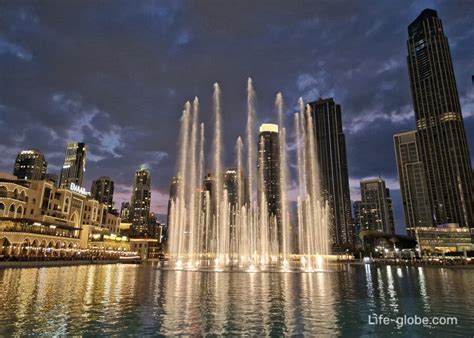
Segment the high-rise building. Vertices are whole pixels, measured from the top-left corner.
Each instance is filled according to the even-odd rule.
[[[231,207],[232,208],[233,208],[237,205],[238,199],[238,181],[237,170],[235,169],[229,169],[225,171],[224,176],[224,188],[227,192],[228,196],[228,201]]]
[[[433,225],[423,165],[420,158],[416,138],[416,131],[411,131],[394,135],[394,142],[398,173],[400,184],[404,213],[405,225],[409,235],[414,236],[414,227],[427,227]]]
[[[92,198],[96,199],[101,203],[107,205],[109,213],[111,212],[113,207],[113,203],[114,183],[109,177],[103,176],[92,182],[91,190],[91,194]]]
[[[425,9],[408,27],[408,55],[407,60],[411,85],[411,89],[417,129],[417,139],[426,177],[428,196],[435,224],[457,223],[461,226],[467,226],[474,227],[474,187],[472,169],[455,78],[448,40],[444,34],[442,22],[435,10]]]
[[[342,126],[341,111],[341,106],[335,103],[334,98],[328,98],[309,103],[311,110],[313,120],[316,149],[319,164],[320,182],[321,191],[324,198],[328,201],[331,211],[330,232],[335,250],[353,246],[353,229],[347,160],[345,138]]]
[[[83,183],[83,178],[85,170],[86,156],[86,145],[83,143],[69,143],[66,150],[65,159],[64,164],[61,171],[60,180],[60,187],[68,187],[72,183],[81,187]]]
[[[228,201],[230,208],[229,216],[230,232],[231,243],[235,242],[236,231],[235,225],[236,227],[237,219],[236,221],[238,203],[239,195],[238,177],[236,169],[227,169],[224,174],[224,190],[227,190]]]
[[[386,186],[384,180],[380,179],[371,179],[369,180],[364,180],[360,182],[361,196],[361,201],[356,201],[354,205],[357,209],[355,212],[356,217],[355,219],[356,227],[359,227],[358,231],[371,230],[380,231],[386,233],[395,233],[392,203],[389,190]]]
[[[123,223],[128,223],[130,222],[130,213],[131,207],[130,202],[122,202],[120,212],[120,217]]]
[[[19,178],[17,179],[34,180],[41,180],[45,179],[46,172],[47,168],[47,162],[44,157],[44,156],[39,150],[33,149],[27,149],[29,150],[24,150],[18,153],[15,164],[13,174]]]
[[[362,244],[361,240],[359,236],[361,231],[377,229],[376,228],[378,216],[378,209],[374,203],[370,203],[359,201],[355,201],[353,205],[354,219],[354,241],[356,246],[361,246]]]
[[[277,240],[280,246],[282,245],[281,212],[280,185],[280,165],[279,134],[278,125],[265,123],[261,125],[259,129],[258,150],[258,159],[257,166],[259,174],[259,180],[263,180],[263,182],[258,182],[263,184],[262,188],[258,189],[259,202],[264,198],[265,198],[267,205],[268,213],[270,217],[276,217],[277,223]],[[269,234],[275,234],[274,229],[272,229],[272,222],[270,222]]]
[[[132,226],[131,230],[132,236],[146,236],[148,228],[150,212],[151,192],[151,182],[150,171],[143,167],[135,172],[134,179],[134,183],[131,201],[131,220]]]
[[[279,142],[278,125],[274,124],[262,124],[259,129],[258,158],[257,166],[259,170],[262,166],[263,178],[263,193],[265,194],[265,198],[267,202],[269,214],[274,215],[279,217],[280,213],[280,204],[279,155]]]

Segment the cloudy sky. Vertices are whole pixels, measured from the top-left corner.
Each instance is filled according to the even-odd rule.
[[[467,1],[289,1],[124,1],[116,0],[94,1],[14,1],[0,0],[0,171],[11,172],[18,150],[34,147],[44,152],[49,163],[49,172],[59,173],[67,141],[84,141],[89,145],[85,187],[97,176],[108,175],[116,182],[116,201],[129,200],[133,172],[142,164],[150,166],[153,181],[152,210],[165,214],[170,179],[175,171],[178,125],[184,102],[198,96],[201,103],[201,113],[206,122],[212,122],[212,84],[217,81],[221,84],[227,166],[235,159],[231,150],[237,136],[244,134],[246,115],[246,78],[252,76],[257,94],[257,114],[260,122],[274,120],[273,102],[277,91],[283,92],[289,122],[299,96],[306,101],[332,96],[342,107],[344,128],[346,134],[352,200],[357,200],[359,179],[382,176],[392,190],[398,232],[404,228],[392,137],[394,133],[413,129],[415,125],[406,64],[407,25],[426,7],[438,10],[450,43],[472,159],[474,146],[474,90],[471,80],[474,70],[474,1]]]

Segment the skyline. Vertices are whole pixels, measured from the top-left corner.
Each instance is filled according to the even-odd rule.
[[[152,211],[166,213],[170,180],[175,171],[177,144],[176,130],[183,103],[196,95],[200,97],[204,119],[208,125],[212,118],[211,87],[214,81],[220,82],[223,92],[223,121],[228,137],[224,140],[226,149],[232,149],[235,138],[244,134],[245,90],[246,76],[252,76],[256,87],[258,122],[274,122],[273,101],[277,91],[282,90],[286,104],[287,119],[291,119],[298,96],[303,96],[306,102],[322,97],[332,97],[342,105],[344,130],[346,134],[349,172],[352,201],[357,200],[359,180],[381,176],[390,187],[396,211],[397,233],[404,224],[393,144],[393,134],[415,129],[406,62],[406,27],[426,7],[435,8],[443,20],[446,34],[449,39],[472,161],[474,144],[474,108],[474,91],[470,81],[471,72],[461,73],[460,69],[473,69],[472,46],[466,46],[474,31],[465,20],[473,10],[465,4],[422,2],[403,8],[407,4],[371,3],[372,12],[393,10],[396,14],[368,27],[362,15],[348,21],[323,15],[317,20],[297,20],[302,13],[292,13],[286,26],[273,36],[296,36],[297,40],[283,45],[270,41],[250,54],[257,60],[249,60],[243,51],[244,62],[234,65],[240,59],[216,48],[219,44],[211,39],[219,34],[208,32],[209,41],[197,33],[178,33],[176,43],[167,49],[170,70],[148,68],[153,66],[166,68],[166,57],[163,65],[152,57],[161,55],[152,45],[146,46],[153,36],[145,36],[143,41],[135,41],[138,45],[145,44],[136,54],[112,45],[132,36],[113,37],[106,35],[90,40],[95,29],[107,35],[118,29],[119,20],[113,14],[109,22],[99,21],[101,8],[80,8],[86,23],[96,15],[96,26],[74,26],[66,12],[68,33],[59,31],[61,7],[53,13],[47,13],[47,8],[1,12],[0,17],[0,72],[6,76],[0,91],[0,124],[10,126],[0,138],[0,149],[4,155],[0,160],[0,171],[11,172],[17,152],[34,146],[44,153],[49,164],[57,174],[63,161],[66,143],[70,141],[84,142],[89,145],[85,187],[89,187],[92,180],[106,174],[116,182],[116,205],[130,199],[133,173],[148,158],[153,182]],[[324,19],[329,27],[337,27],[334,38],[324,46],[329,55],[318,55],[318,48],[310,49],[307,55],[295,55],[290,46],[310,38],[321,39],[318,28],[326,28],[325,38],[332,29],[324,26]],[[257,25],[252,26],[256,34],[253,38],[246,38],[245,22],[259,18],[238,16],[239,28],[225,32],[224,36],[241,37],[233,41],[238,45],[271,36],[272,29]],[[109,47],[114,47],[108,54],[82,59],[73,52],[59,51],[60,45],[79,41],[92,48],[91,52],[102,52]],[[387,28],[396,22],[397,32],[388,32],[395,40],[370,43],[381,55],[366,55],[363,46],[358,51],[354,46],[387,34]],[[177,22],[186,9],[174,8],[169,18],[165,9],[155,8],[158,18]],[[225,31],[224,23],[231,18],[221,15],[222,6],[215,6],[215,12],[209,24]],[[365,35],[349,42],[348,57],[333,58],[339,52],[338,43],[355,38],[350,33],[361,33],[365,27]],[[4,35],[5,26],[16,14],[18,19],[32,22]],[[209,55],[211,50],[220,54],[209,58],[214,61],[196,60],[197,72],[193,74],[192,54],[197,48],[200,56]],[[63,79],[61,74],[52,74],[52,78],[43,78],[49,67],[56,67],[61,71],[70,73],[72,79]],[[56,46],[51,38],[59,34],[77,34],[73,41],[59,41]],[[27,39],[40,34],[47,36],[45,47]],[[127,15],[129,20],[150,12],[148,7]],[[153,17],[149,21],[137,22],[136,29],[147,31],[147,25],[154,22]],[[53,60],[46,60],[43,53],[53,46]],[[160,79],[159,75],[178,72],[170,81]],[[272,10],[286,16],[283,5],[276,9],[268,8],[270,18]],[[272,61],[265,58],[273,51],[279,52]],[[364,27],[355,31],[346,26],[360,24]],[[135,63],[142,60],[150,62],[141,68]],[[168,32],[176,32],[174,23],[169,23]],[[176,85],[167,92],[163,86],[168,83]],[[327,3],[316,7],[328,6],[335,13],[334,5]],[[395,51],[395,55],[386,59],[388,51]],[[209,43],[205,48],[198,43],[204,40]],[[65,6],[62,11],[71,11],[73,6]],[[222,49],[226,49],[225,42],[218,40]],[[209,149],[211,138],[208,134],[206,143]],[[178,67],[184,65],[185,71],[182,75]],[[234,166],[227,158],[226,167]],[[125,4],[114,2],[115,8]],[[311,55],[313,62],[304,62]],[[366,60],[353,69],[362,58]],[[307,13],[306,5],[299,9]],[[363,4],[344,5],[359,7]],[[210,28],[197,26],[205,31]],[[17,135],[20,129],[25,135]]]

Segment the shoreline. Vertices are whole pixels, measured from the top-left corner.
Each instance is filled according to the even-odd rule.
[[[73,260],[41,261],[4,261],[0,262],[0,270],[6,269],[29,268],[56,267],[78,266],[83,265],[102,265],[111,264],[124,263],[118,259],[116,260]]]
[[[359,265],[380,266],[384,266],[407,267],[412,267],[416,268],[420,267],[425,268],[437,268],[458,269],[474,269],[474,264],[457,264],[453,265],[431,264],[400,264],[400,262],[379,261],[375,261],[368,263],[366,263],[360,260],[355,260],[354,262],[350,262],[349,265]]]

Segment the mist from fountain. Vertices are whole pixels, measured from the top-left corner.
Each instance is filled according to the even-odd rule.
[[[211,269],[215,270],[234,269],[253,272],[274,269],[289,271],[295,267],[307,271],[314,271],[321,268],[324,263],[323,257],[329,254],[329,235],[328,228],[329,206],[322,202],[320,189],[313,121],[310,107],[304,105],[303,99],[299,99],[300,112],[294,114],[298,188],[296,225],[291,223],[288,193],[290,177],[288,159],[283,97],[281,93],[276,95],[275,106],[278,123],[278,140],[279,160],[278,165],[279,211],[277,215],[269,214],[264,177],[264,142],[260,139],[258,151],[260,155],[257,162],[255,134],[255,92],[250,77],[247,84],[247,111],[246,144],[239,136],[236,142],[235,197],[231,198],[224,181],[221,94],[219,85],[215,82],[213,95],[214,129],[212,145],[212,171],[206,187],[202,186],[205,167],[204,124],[199,122],[199,99],[195,98],[193,104],[186,102],[181,119],[179,146],[177,195],[171,200],[168,249],[172,267],[176,269]]]

